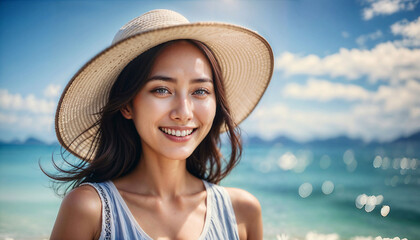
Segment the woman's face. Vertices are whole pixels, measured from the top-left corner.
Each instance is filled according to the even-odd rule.
[[[130,105],[121,112],[126,118],[132,119],[141,139],[143,155],[151,154],[171,159],[183,160],[190,156],[208,133],[211,128],[216,111],[216,101],[211,67],[205,55],[195,46],[185,41],[179,41],[168,46],[158,55],[152,68],[147,82],[135,97]]]

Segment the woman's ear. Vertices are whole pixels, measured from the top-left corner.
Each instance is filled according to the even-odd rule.
[[[128,119],[132,119],[132,109],[130,105],[131,104],[128,104],[126,105],[120,109],[121,113],[122,114],[124,118]]]

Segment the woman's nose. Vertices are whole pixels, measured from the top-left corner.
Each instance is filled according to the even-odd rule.
[[[173,121],[178,121],[183,123],[187,123],[189,121],[193,118],[193,112],[191,99],[187,98],[189,97],[184,95],[180,95],[176,97],[174,107],[170,114],[171,119],[175,120]]]

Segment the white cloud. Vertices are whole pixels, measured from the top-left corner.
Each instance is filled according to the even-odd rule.
[[[290,97],[308,100],[324,101],[338,99],[342,99],[351,101],[358,100],[352,104],[348,110],[320,111],[295,109],[283,104],[266,106],[257,109],[251,116],[245,128],[251,132],[261,134],[266,138],[271,138],[278,135],[285,135],[301,141],[310,140],[316,138],[325,138],[343,135],[356,138],[361,138],[367,141],[375,140],[386,141],[394,139],[404,134],[410,134],[420,129],[420,85],[418,81],[410,80],[398,86],[381,86],[375,91],[368,91],[355,85],[347,84],[330,83],[324,80],[311,79],[304,85],[290,84],[286,86],[283,93]]]
[[[50,133],[54,130],[54,116],[50,115],[32,115],[28,114],[8,113],[4,113],[0,112],[0,122],[1,128],[8,129],[15,129],[18,131],[27,131],[31,133],[40,132],[43,136],[46,132]]]
[[[420,16],[412,21],[404,20],[394,23],[390,28],[393,36],[399,36],[403,39],[380,43],[370,49],[342,48],[337,52],[323,56],[313,54],[305,55],[287,52],[283,53],[276,58],[275,67],[286,76],[301,75],[310,76],[304,84],[289,83],[283,88],[280,95],[289,99],[298,99],[308,101],[308,105],[301,109],[298,105],[275,104],[259,106],[256,110],[244,124],[244,129],[253,134],[261,135],[265,138],[271,138],[280,135],[287,136],[299,141],[334,137],[343,135],[368,141],[374,140],[388,141],[420,130],[420,47]],[[392,0],[386,1],[379,1],[367,0],[369,5],[366,9],[367,19],[383,14],[390,14],[404,10],[413,10],[419,1]],[[343,78],[349,80],[368,80],[379,85],[376,90],[370,90],[354,84],[344,84],[316,78]],[[384,35],[382,31],[378,31],[358,37],[356,41],[359,46],[364,47],[370,41],[380,39]],[[328,102],[337,99],[345,101],[343,109],[331,108]],[[313,101],[323,104],[321,110],[308,108]],[[347,33],[341,32],[342,36],[346,37]]]
[[[415,81],[410,80],[405,84],[401,86],[383,86],[379,87],[378,91],[372,94],[372,101],[375,103],[382,104],[382,110],[386,113],[395,113],[399,111],[411,111],[409,110],[416,107],[420,107],[420,83]]]
[[[367,7],[363,9],[363,19],[365,20],[369,20],[373,18],[374,16],[383,15],[390,15],[400,11],[407,10],[407,11],[414,10],[419,1],[417,0],[368,0],[364,1],[369,5]]]
[[[37,99],[34,95],[30,94],[24,98],[19,94],[10,94],[7,89],[0,89],[0,109],[14,111],[24,111],[34,113],[41,113],[48,114],[53,113],[55,109],[56,103],[55,101],[50,101],[43,99]]]
[[[412,109],[410,108],[420,107],[420,83],[413,80],[408,80],[402,85],[398,85],[388,86],[384,85],[380,86],[376,92],[369,91],[357,85],[349,84],[333,83],[326,80],[312,79],[312,78],[307,81],[305,85],[301,85],[294,83],[290,83],[286,85],[282,92],[282,96],[296,99],[309,100],[314,100],[324,102],[339,99],[350,101],[357,101],[367,103],[381,104],[382,111],[387,112],[392,112]]]
[[[44,96],[49,97],[47,98],[51,98],[58,97],[60,93],[61,86],[59,85],[53,84],[49,84],[51,85],[48,85],[46,89],[44,91]]]
[[[4,114],[0,112],[0,125],[4,126],[5,125],[11,125],[16,124],[19,120],[19,119],[16,115],[8,114]]]
[[[370,40],[372,41],[382,37],[383,35],[381,31],[380,30],[376,30],[378,31],[368,34],[359,36],[356,40],[356,42],[360,47],[365,48],[366,46],[366,42]]]
[[[306,141],[314,139],[322,139],[345,135],[352,138],[360,138],[366,141],[378,140],[381,141],[387,141],[392,140],[405,134],[410,134],[420,129],[420,120],[418,116],[398,114],[394,116],[381,111],[380,105],[368,104],[366,105],[358,105],[352,109],[345,112],[327,111],[323,112],[317,111],[306,111],[290,108],[286,105],[268,106],[259,109],[252,115],[244,128],[251,134],[257,134],[265,138],[269,139],[279,135],[287,136],[299,141]]]
[[[395,35],[400,35],[404,38],[401,40],[396,40],[394,43],[399,46],[414,47],[419,47],[420,45],[420,17],[418,17],[418,18],[411,22],[405,19],[401,21],[395,23],[389,28],[391,28],[391,32]]]
[[[282,93],[283,96],[297,99],[314,100],[323,101],[323,102],[332,100],[337,99],[342,99],[351,101],[360,100],[366,100],[370,98],[371,93],[360,86],[348,84],[333,83],[325,80],[309,79],[305,85],[300,85],[295,83],[291,83],[285,86]]]
[[[393,42],[396,46],[401,47],[420,47],[420,39],[412,38],[404,38],[400,40],[396,40]]]
[[[301,56],[288,52],[286,52],[276,58],[276,69],[281,70],[287,75],[305,74],[315,76],[327,75],[333,77],[344,77],[348,79],[357,79],[365,76],[373,82],[380,80],[388,80],[394,83],[404,80],[413,79],[420,79],[420,49],[410,49],[402,47],[396,47],[392,42],[387,42],[379,44],[370,50],[351,49],[341,48],[338,53],[326,56],[322,58],[316,55]]]
[[[420,38],[420,17],[417,18],[417,19],[411,22],[407,21],[406,19],[398,22],[392,25],[391,26],[391,30],[394,35],[400,35],[411,38]]]
[[[15,138],[25,139],[29,136],[36,136],[44,140],[52,141],[55,140],[54,131],[54,115],[57,101],[50,98],[58,95],[54,94],[58,91],[59,87],[55,85],[49,85],[44,92],[47,98],[49,99],[39,98],[31,94],[24,96],[18,93],[14,94],[10,93],[7,89],[0,89],[0,128],[3,133],[6,132],[9,134],[1,136],[3,140],[11,140]]]
[[[304,111],[291,108],[284,104],[277,104],[275,105],[259,107],[250,117],[244,126],[244,129],[251,134],[257,134],[262,137],[269,139],[279,135],[284,135],[299,141],[304,141],[316,138],[328,138],[340,134],[344,134],[346,129],[351,126],[344,126],[352,122],[347,122],[347,115],[342,113],[332,112]]]
[[[0,130],[2,133],[1,140],[9,141],[18,139],[23,140],[31,136],[37,137],[48,142],[55,142],[56,138],[54,132],[54,114],[36,114],[21,112],[8,112],[0,111]]]
[[[410,110],[410,117],[415,118],[420,118],[420,106],[416,107],[414,107],[411,109]]]

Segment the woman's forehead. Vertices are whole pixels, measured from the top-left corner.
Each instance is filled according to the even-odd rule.
[[[195,78],[212,79],[212,71],[211,66],[207,58],[204,54],[199,48],[192,44],[186,41],[177,41],[164,48],[159,54],[156,58],[150,72],[150,77],[154,77],[156,75],[168,77],[172,78],[176,78],[176,75],[189,75]]]

